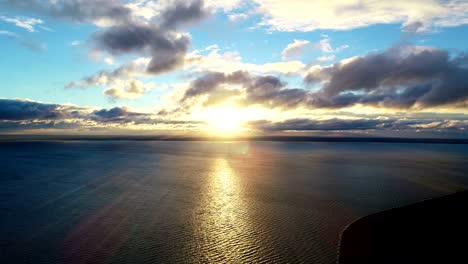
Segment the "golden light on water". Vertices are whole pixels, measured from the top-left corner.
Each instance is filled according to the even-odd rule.
[[[208,262],[222,262],[241,261],[244,257],[256,255],[256,247],[255,242],[251,236],[252,230],[250,223],[248,208],[243,200],[243,190],[238,176],[230,166],[228,161],[220,157],[214,161],[210,175],[208,175],[207,189],[202,202],[203,213],[201,218],[199,234],[202,238],[202,247],[210,250],[203,252]],[[222,261],[220,258],[219,252],[222,252]]]

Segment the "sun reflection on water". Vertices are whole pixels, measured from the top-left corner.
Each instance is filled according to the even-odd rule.
[[[227,160],[220,158],[214,161],[206,187],[206,193],[203,194],[202,205],[202,211],[199,228],[200,244],[200,249],[205,257],[207,262],[229,262],[233,263],[257,259],[257,248],[255,244],[253,231],[250,224],[248,209],[244,202],[242,188],[240,180],[238,176],[230,166]]]

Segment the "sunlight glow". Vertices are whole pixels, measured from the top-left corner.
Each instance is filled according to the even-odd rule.
[[[216,108],[212,108],[208,110],[204,113],[204,119],[208,124],[207,130],[219,136],[231,136],[240,133],[245,130],[244,126],[247,119],[246,112],[235,108],[223,107],[218,107]]]

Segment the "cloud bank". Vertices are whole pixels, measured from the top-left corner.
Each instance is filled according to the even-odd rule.
[[[99,109],[85,108],[68,105],[50,104],[26,100],[0,99],[0,133],[24,131],[53,130],[68,131],[92,131],[98,129],[134,129],[139,130],[143,128],[156,130],[167,129],[167,128],[185,130],[189,128],[199,128],[205,124],[203,121],[193,120],[180,120],[164,118],[156,114],[136,112],[124,107],[117,107],[109,109]],[[468,119],[464,114],[448,116],[429,113],[425,116],[417,115],[410,117],[406,116],[402,118],[397,115],[390,118],[360,118],[348,119],[332,118],[326,119],[296,118],[279,121],[262,120],[252,121],[247,124],[249,128],[262,133],[299,131],[382,131],[399,131],[466,132],[468,128]],[[263,80],[259,82],[269,82]]]
[[[439,107],[447,107],[463,109],[467,109],[468,91],[468,58],[464,53],[457,56],[450,56],[447,51],[428,47],[405,45],[400,45],[381,52],[374,52],[366,55],[345,60],[326,67],[313,67],[304,78],[305,84],[318,86],[318,89],[298,88],[292,88],[278,77],[271,75],[258,75],[243,71],[237,71],[232,73],[212,72],[205,73],[193,81],[185,92],[181,102],[185,102],[196,99],[210,101],[211,97],[224,94],[220,103],[227,100],[231,97],[236,97],[236,102],[241,105],[259,105],[270,108],[278,108],[289,110],[300,107],[312,109],[343,108],[357,105],[378,107],[384,109],[409,109],[418,110]],[[226,91],[238,91],[235,93],[226,93]]]
[[[346,30],[378,24],[400,23],[406,25],[403,29],[407,31],[411,30],[416,31],[433,27],[448,27],[462,25],[468,23],[468,4],[466,1],[452,0],[420,0],[408,1],[404,0],[382,1],[365,0],[357,1],[340,0],[332,1],[318,1],[296,0],[283,1],[281,0],[254,0],[259,5],[258,11],[263,17],[261,24],[271,30],[282,31],[310,31],[323,29],[342,30]]]
[[[373,53],[335,64],[331,66],[312,71],[305,78],[305,82],[312,84],[319,82],[323,82],[323,88],[311,96],[310,104],[317,107],[344,107],[357,104],[377,106],[391,108],[425,108],[450,105],[465,108],[468,97],[468,79],[464,76],[468,76],[468,57],[463,54],[453,57],[446,51],[433,48],[407,45],[395,46],[383,52]]]
[[[156,114],[136,112],[124,107],[117,107],[109,109],[101,109],[78,107],[69,105],[51,104],[32,101],[28,100],[10,99],[0,99],[0,132],[46,129],[84,130],[91,131],[97,129],[152,129],[156,130],[161,129],[165,129],[169,126],[174,129],[176,128],[185,129],[188,127],[198,126],[204,123],[199,121],[181,120],[162,118]]]

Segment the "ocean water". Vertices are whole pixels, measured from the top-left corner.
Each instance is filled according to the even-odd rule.
[[[468,145],[368,143],[256,142],[187,142],[165,141],[25,141],[0,143],[0,263],[319,263],[335,263],[340,233],[345,226],[358,218],[372,213],[465,189],[468,185]]]

